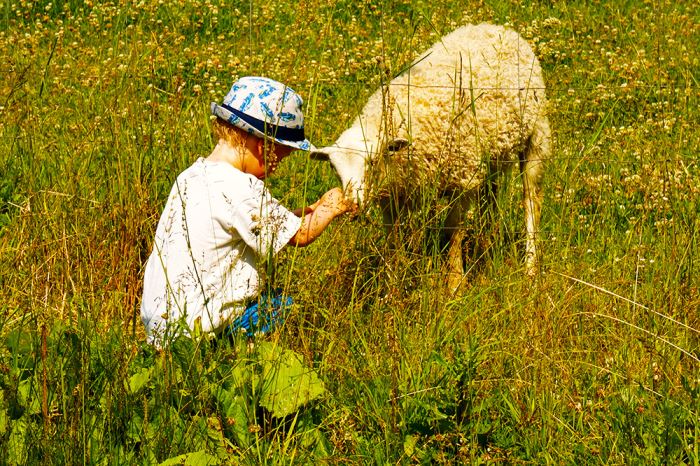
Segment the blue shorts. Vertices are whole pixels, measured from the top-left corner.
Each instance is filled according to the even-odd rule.
[[[259,333],[264,334],[272,331],[277,327],[283,324],[293,302],[292,297],[284,296],[279,291],[277,295],[271,296],[269,294],[263,293],[257,301],[254,301],[247,306],[241,316],[237,317],[224,331],[224,335],[235,335],[244,330],[247,336],[252,336]]]

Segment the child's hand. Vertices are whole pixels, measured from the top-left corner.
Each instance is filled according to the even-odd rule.
[[[356,208],[354,203],[345,197],[343,191],[339,188],[333,188],[322,195],[318,201],[308,206],[304,209],[299,209],[299,212],[304,214],[302,223],[295,235],[290,239],[289,243],[295,246],[306,246],[315,240],[328,226],[334,218]]]
[[[345,197],[344,193],[340,188],[336,187],[328,191],[322,195],[321,199],[317,202],[318,206],[322,206],[332,211],[335,216],[340,215],[354,209],[354,203]]]
[[[346,200],[342,191],[338,188],[333,188],[322,195],[320,199],[313,203],[305,207],[294,210],[294,214],[300,217],[314,213],[320,208],[324,215],[330,215],[334,217],[342,214],[353,208],[352,203]]]

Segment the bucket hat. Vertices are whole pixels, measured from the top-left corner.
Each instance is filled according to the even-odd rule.
[[[314,146],[307,140],[304,134],[304,119],[302,110],[303,100],[294,90],[281,83],[271,79],[262,77],[243,77],[234,83],[221,104],[211,103],[211,114],[233,125],[259,137],[269,139],[279,144],[306,151],[315,150]]]

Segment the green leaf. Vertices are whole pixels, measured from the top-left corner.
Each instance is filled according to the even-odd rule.
[[[33,338],[35,334],[25,331],[21,328],[12,331],[5,337],[5,343],[8,349],[15,355],[26,355],[33,352],[34,344]]]
[[[233,366],[227,365],[220,365],[218,370],[221,378],[225,380],[225,384],[228,389],[235,388],[238,390],[242,390],[250,386],[250,384],[252,373],[252,367],[244,360],[240,359],[235,362]]]
[[[193,466],[216,465],[220,464],[220,460],[214,456],[210,455],[204,450],[188,453],[167,459],[159,464],[159,466],[163,466],[188,465]]]
[[[7,448],[9,463],[11,465],[18,465],[25,464],[27,455],[26,433],[29,423],[27,416],[23,416],[15,421],[13,421],[8,443],[4,448]]]
[[[257,343],[256,348],[261,360],[261,373],[253,385],[260,387],[260,405],[270,411],[274,417],[283,417],[293,413],[301,407],[325,394],[325,385],[314,371],[303,364],[300,356],[292,350],[282,350],[273,343],[264,341]]]
[[[139,392],[151,379],[154,369],[152,365],[151,367],[147,367],[141,368],[141,370],[131,376],[129,382],[129,387],[130,393],[134,394]]]
[[[418,438],[414,434],[405,436],[403,447],[405,455],[410,458],[415,453],[415,449]]]
[[[26,409],[26,413],[33,415],[41,413],[41,406],[39,397],[35,390],[32,390],[32,384],[35,380],[33,377],[20,382],[17,390],[19,404]]]
[[[225,422],[227,431],[232,432],[238,445],[247,448],[250,444],[250,433],[248,429],[250,422],[247,413],[245,398],[241,395],[234,394],[230,391],[222,388],[217,391],[216,396],[218,402],[221,408],[221,412]]]
[[[9,419],[8,413],[5,408],[4,395],[4,390],[0,390],[0,436],[4,436],[8,429]]]
[[[300,440],[299,445],[305,449],[312,452],[314,457],[320,460],[327,459],[330,457],[332,448],[329,444],[328,440],[319,427],[315,426],[311,428],[307,425],[303,425],[301,424],[294,430],[300,434]],[[290,437],[287,442],[295,440]],[[324,462],[320,461],[318,462],[325,464]]]
[[[223,427],[218,417],[214,416],[210,416],[206,419],[207,427],[207,434],[210,441],[209,445],[213,444],[219,457],[224,457],[226,454],[226,450],[228,443],[223,432]]]
[[[127,426],[126,433],[128,438],[134,441],[140,441],[143,428],[143,420],[138,414],[134,414],[129,421]]]

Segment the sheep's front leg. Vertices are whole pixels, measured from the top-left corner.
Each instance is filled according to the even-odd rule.
[[[535,276],[538,270],[539,254],[537,240],[541,211],[541,196],[539,186],[534,185],[531,181],[528,181],[527,171],[524,183],[524,205],[526,224],[526,241],[525,262],[526,274],[529,276]]]
[[[382,222],[383,228],[387,236],[390,249],[395,249],[401,246],[398,235],[398,229],[400,225],[399,218],[400,218],[399,214],[401,202],[398,198],[381,198],[379,202],[380,210],[382,214]]]
[[[466,234],[463,228],[457,228],[451,232],[449,241],[447,262],[448,270],[447,272],[448,286],[451,292],[456,292],[462,283],[464,276],[463,251],[463,244]]]
[[[467,210],[469,203],[468,198],[463,195],[461,198],[453,199],[452,206],[445,225],[449,237],[447,263],[447,271],[448,287],[453,293],[457,291],[464,279],[464,274],[463,245],[466,238],[466,232],[463,224],[464,214]]]

